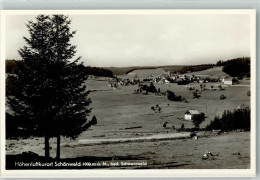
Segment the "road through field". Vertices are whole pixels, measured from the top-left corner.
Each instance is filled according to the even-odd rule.
[[[246,84],[240,84],[236,85],[231,85],[234,87],[250,87],[252,85],[248,84],[250,85]]]
[[[106,144],[120,143],[129,142],[140,142],[147,141],[164,140],[170,140],[186,138],[190,137],[190,133],[189,132],[186,132],[182,133],[178,133],[160,134],[147,136],[132,138],[122,138],[104,139],[82,139],[78,141],[79,142],[73,144],[73,146],[82,145],[91,146],[89,145]]]

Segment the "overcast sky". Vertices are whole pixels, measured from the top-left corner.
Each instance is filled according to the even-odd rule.
[[[217,60],[225,60],[245,56],[250,57],[250,15],[235,14],[219,15],[201,15],[197,14],[183,15],[174,14],[170,15],[68,15],[72,20],[71,28],[78,31],[72,41],[73,44],[77,45],[77,56],[81,56],[85,65],[104,67],[114,66],[118,67],[129,66],[173,65],[180,65],[216,63]],[[16,51],[25,45],[25,41],[21,38],[24,36],[29,37],[25,24],[30,20],[34,20],[34,16],[10,15],[6,17],[6,59],[22,59]]]

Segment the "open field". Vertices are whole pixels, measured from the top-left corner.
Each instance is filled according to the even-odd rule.
[[[61,158],[67,161],[88,161],[86,162],[106,161],[111,163],[124,160],[127,162],[131,162],[131,160],[139,160],[146,161],[147,165],[143,166],[117,167],[97,167],[100,168],[158,168],[168,169],[166,168],[193,169],[243,169],[250,168],[250,132],[229,132],[231,133],[206,137],[202,137],[197,140],[192,139],[162,140],[158,141],[138,142],[117,143],[107,144],[80,145],[78,146],[70,145],[69,140],[63,141],[68,145],[61,148]],[[21,140],[17,143],[16,140],[7,140],[7,146],[12,146],[12,149],[21,149],[24,151],[31,151],[36,153],[42,157],[44,153],[43,149],[44,145],[42,138]],[[51,157],[55,157],[55,139],[51,139]],[[202,159],[203,154],[207,152],[211,152],[213,156],[209,156],[208,159]],[[16,154],[20,154],[22,152],[15,152],[11,153],[7,153],[9,158]],[[94,167],[85,167],[89,169]]]
[[[189,73],[187,74],[196,75],[203,75],[219,78],[217,77],[229,76],[224,72],[222,71],[223,67],[224,66],[217,66],[219,67],[215,67],[201,71],[200,71]]]
[[[201,125],[201,127],[205,127],[214,117],[216,115],[221,115],[226,110],[232,110],[243,104],[250,105],[250,98],[246,92],[250,90],[250,86],[227,86],[225,90],[206,90],[201,92],[201,97],[198,99],[193,99],[193,93],[185,89],[185,85],[169,84],[170,85],[164,84],[154,83],[155,86],[163,91],[169,90],[173,91],[176,95],[180,95],[186,98],[190,103],[168,101],[165,96],[157,96],[151,92],[149,95],[133,94],[134,90],[137,89],[137,85],[129,86],[120,86],[116,89],[107,90],[107,86],[102,92],[103,87],[95,89],[101,91],[90,92],[90,98],[94,101],[91,105],[93,108],[91,115],[96,115],[98,122],[97,126],[92,126],[90,130],[84,133],[80,136],[80,139],[89,138],[94,136],[98,137],[99,136],[108,138],[121,137],[135,137],[137,132],[143,135],[151,133],[164,133],[168,131],[175,131],[171,129],[164,129],[162,126],[163,122],[167,121],[172,124],[178,129],[183,123],[187,129],[193,127],[192,122],[183,120],[185,111],[189,109],[196,109],[202,112],[204,112],[207,117],[205,121]],[[161,113],[155,112],[151,110],[151,106],[155,106],[157,103],[162,109]],[[96,83],[93,81],[87,81],[87,87],[91,89],[92,84]],[[142,128],[125,130],[125,128],[135,127],[133,126],[142,126]],[[195,88],[200,90],[200,86],[197,82],[192,84]],[[223,93],[227,98],[224,100],[220,100],[219,98]],[[213,84],[222,84],[220,83],[207,83],[206,87],[209,87]]]
[[[150,93],[146,95],[132,93],[137,89],[137,85],[125,86],[120,86],[116,89],[107,86],[108,82],[105,80],[97,80],[91,79],[86,82],[87,88],[92,91],[89,95],[93,102],[91,103],[92,111],[88,119],[90,120],[94,114],[97,118],[97,124],[81,134],[76,140],[62,139],[61,158],[72,158],[84,156],[102,156],[111,157],[115,156],[134,157],[141,157],[148,160],[148,168],[249,168],[250,155],[249,151],[250,133],[248,132],[231,133],[226,135],[202,137],[198,140],[188,139],[171,140],[163,139],[155,142],[151,141],[140,142],[136,141],[126,141],[129,143],[96,143],[86,146],[77,146],[78,142],[86,140],[98,141],[120,138],[145,138],[148,136],[157,136],[176,133],[176,129],[163,128],[163,124],[165,120],[179,129],[183,123],[186,129],[194,127],[191,121],[184,121],[184,114],[187,109],[196,109],[204,113],[207,117],[200,127],[204,127],[213,119],[215,115],[221,115],[224,110],[232,110],[236,108],[241,104],[245,104],[250,105],[250,97],[246,95],[250,88],[250,80],[241,81],[240,86],[226,86],[224,90],[207,90],[201,91],[198,83],[192,83],[191,85],[198,89],[201,96],[199,99],[193,99],[193,94],[185,88],[185,85],[153,83],[154,85],[162,91],[171,90],[177,95],[185,97],[189,102],[176,102],[170,101],[164,96],[160,96]],[[44,154],[43,145],[43,138],[32,138],[34,139],[16,140],[7,140],[6,150],[9,155],[14,154],[18,154],[24,151],[30,151],[35,152],[40,155]],[[219,155],[205,161],[200,158],[207,150]],[[52,148],[51,153],[52,157],[55,157],[55,139],[51,139],[50,143]],[[151,110],[151,107],[156,105],[157,103],[162,109],[161,113]],[[243,155],[239,156],[231,155],[238,150]],[[213,85],[221,84],[223,83],[207,83],[206,87]],[[218,98],[223,94],[227,97],[224,101]],[[72,150],[72,144],[77,145]]]
[[[196,168],[200,169],[209,168],[229,169],[230,168],[249,168],[250,156],[250,137],[248,132],[240,132],[238,133],[234,132],[227,135],[221,135],[208,138],[199,138],[198,140],[190,139],[172,140],[149,142],[132,143],[114,144],[109,145],[109,144],[90,146],[89,147],[83,146],[75,148],[62,149],[63,156],[72,158],[76,155],[78,157],[87,156],[121,156],[141,158],[148,160],[148,167],[143,168],[186,168],[191,169]],[[215,155],[206,160],[202,159],[203,154],[209,151]],[[242,155],[233,155],[233,153],[237,153],[238,152]],[[69,153],[73,151],[73,154]]]
[[[135,70],[129,73],[124,76],[121,77],[126,78],[132,79],[136,78],[141,79],[148,78],[150,76],[160,76],[158,75],[166,73],[166,71],[160,68],[156,68],[158,69],[147,69],[139,70]]]

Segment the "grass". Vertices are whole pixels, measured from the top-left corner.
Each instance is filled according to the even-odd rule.
[[[250,90],[249,81],[242,81],[240,85],[244,84],[248,86],[227,86],[224,91],[212,90],[200,91],[200,87],[198,83],[191,84],[200,92],[201,96],[199,99],[193,99],[193,93],[185,89],[185,85],[153,83],[158,88],[162,91],[171,90],[176,94],[186,98],[190,103],[168,101],[166,96],[157,96],[151,93],[149,95],[133,94],[134,90],[137,89],[137,85],[131,86],[120,86],[116,89],[107,86],[109,82],[100,80],[88,80],[86,83],[88,89],[97,91],[90,92],[89,96],[92,100],[91,107],[93,108],[88,120],[95,115],[97,119],[97,124],[81,134],[76,141],[68,139],[62,139],[62,143],[68,144],[77,142],[81,139],[94,139],[127,138],[170,133],[177,132],[173,129],[164,129],[162,124],[166,121],[179,129],[183,123],[186,128],[193,128],[192,122],[183,120],[185,111],[189,109],[196,109],[204,113],[207,117],[205,121],[201,124],[202,129],[217,115],[221,115],[225,109],[232,110],[242,104],[250,105],[250,97],[246,94]],[[206,138],[199,138],[199,140],[188,139],[178,140],[167,140],[155,142],[147,142],[97,145],[72,148],[68,146],[61,149],[61,154],[62,158],[72,158],[89,156],[102,157],[107,157],[122,156],[127,158],[140,157],[148,160],[148,166],[143,168],[185,168],[189,169],[194,168],[249,168],[250,158],[250,133],[246,132],[234,133]],[[6,146],[7,154],[19,154],[23,151],[32,151],[42,156],[44,154],[43,145],[44,139],[7,140]],[[210,151],[215,154],[220,155],[207,160],[202,160],[202,156],[206,151]],[[55,158],[55,153],[56,139],[51,139],[51,156]],[[161,113],[150,109],[157,104],[162,108]],[[207,83],[205,87],[211,87],[212,84],[222,84],[220,83]],[[241,152],[241,156],[231,154],[237,151]],[[219,98],[223,94],[227,97],[224,101]],[[142,128],[131,129],[131,127],[141,126]]]
[[[204,70],[191,73],[188,74],[195,75],[205,75],[209,76],[213,77],[212,76],[217,78],[219,77],[228,76],[228,74],[226,74],[226,73],[222,71],[223,66],[217,66],[219,67],[215,67],[208,69]]]
[[[142,168],[146,169],[161,168],[166,169],[170,168],[189,169],[245,169],[250,168],[250,132],[231,132],[228,134],[223,134],[216,136],[206,137],[202,137],[197,140],[191,139],[170,140],[150,142],[143,142],[111,144],[105,144],[89,146],[69,147],[62,147],[61,152],[61,162],[86,162],[105,161],[112,162],[122,160],[128,162],[132,160],[143,160],[147,161],[147,166],[135,167],[137,166],[125,167],[107,167],[110,168]],[[14,162],[23,162],[21,155],[8,155],[8,168],[18,168],[13,166]],[[36,149],[32,150],[41,156],[39,157],[44,161],[42,157],[44,155],[43,150],[36,146]],[[214,155],[205,160],[202,159],[204,152],[210,152]],[[55,147],[51,151],[51,156],[55,158]],[[35,159],[31,159],[26,156],[25,161],[34,162]],[[88,169],[94,167],[79,167],[76,169],[84,168]],[[43,145],[43,140],[41,141],[41,148]],[[237,152],[241,155],[236,155]],[[54,145],[52,141],[51,145]],[[103,166],[102,168],[108,168]]]
[[[98,123],[97,126],[90,127],[94,131],[88,131],[82,134],[80,138],[88,138],[96,134],[105,134],[106,138],[113,138],[118,136],[129,137],[136,132],[143,132],[144,135],[151,132],[155,133],[168,132],[162,126],[163,122],[167,121],[172,124],[177,128],[180,128],[181,124],[184,124],[187,129],[193,127],[192,122],[188,121],[183,121],[184,114],[187,109],[196,109],[203,113],[207,116],[206,121],[202,123],[201,127],[205,127],[214,117],[216,115],[221,115],[224,110],[228,109],[232,110],[242,104],[250,104],[250,98],[247,94],[247,91],[251,88],[248,86],[232,86],[226,87],[226,90],[220,91],[205,90],[201,92],[201,97],[198,99],[193,99],[193,95],[191,91],[186,90],[185,86],[174,84],[167,85],[165,84],[154,83],[154,85],[162,91],[171,90],[176,94],[185,97],[190,103],[168,101],[166,96],[156,96],[151,93],[148,95],[133,94],[134,90],[137,89],[137,86],[119,86],[119,88],[114,90],[110,88],[108,91],[106,86],[104,91],[96,91],[89,94],[93,102],[91,105],[93,108],[91,115],[96,115]],[[157,103],[162,108],[162,112],[160,113],[151,110],[151,107],[156,105]],[[126,130],[125,129],[134,126],[143,126],[140,129]],[[220,95],[224,94],[227,98],[224,100],[220,100]],[[87,87],[91,89],[90,85],[95,82],[87,81]],[[194,83],[195,89],[200,89],[199,83]],[[212,83],[207,83],[206,87],[210,87]],[[101,86],[99,90],[104,89]]]

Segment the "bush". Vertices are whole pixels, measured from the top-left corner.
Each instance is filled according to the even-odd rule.
[[[178,81],[177,84],[180,85],[186,85],[190,83],[190,81],[184,80],[180,81]]]
[[[198,98],[199,99],[201,97],[198,93],[198,91],[194,91],[193,94],[193,98]]]
[[[219,90],[223,90],[225,89],[221,86],[223,85],[218,85]]]
[[[147,87],[147,92],[152,92],[153,93],[157,92],[156,88],[153,84],[151,81],[150,86]]]
[[[209,123],[206,127],[207,130],[210,130],[219,129],[223,131],[227,131],[239,129],[250,130],[250,110],[248,109],[236,109],[232,112],[229,110],[225,110],[222,115],[222,117],[216,116],[215,116],[214,120]]]
[[[251,96],[251,91],[248,91],[247,94],[247,96]]]
[[[221,96],[220,94],[220,100],[222,100],[226,99],[226,96],[222,94]]]
[[[96,125],[97,123],[97,119],[95,115],[94,115],[91,120],[91,125]]]
[[[167,99],[171,101],[185,101],[186,99],[184,97],[180,96],[176,96],[174,92],[168,90],[167,93]]]

